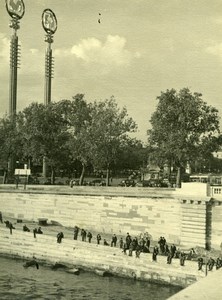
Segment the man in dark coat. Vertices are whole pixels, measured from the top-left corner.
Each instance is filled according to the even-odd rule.
[[[59,232],[57,235],[57,243],[61,243],[62,242],[62,238],[64,238],[64,236],[63,232]]]
[[[211,271],[212,271],[215,263],[215,261],[211,256],[207,263],[208,267],[208,270]]]
[[[199,257],[198,260],[198,270],[202,270],[202,267],[204,262],[202,257]]]
[[[175,245],[173,243],[170,248],[170,251],[172,255],[173,258],[177,249]]]
[[[97,234],[97,244],[99,245],[100,244],[101,236],[100,234]]]
[[[181,252],[180,255],[179,259],[180,257],[180,265],[183,266],[185,265],[185,260],[186,256],[184,252]]]
[[[153,250],[152,259],[152,260],[156,262],[157,260],[157,256],[159,252],[158,246],[155,246]]]
[[[88,238],[88,242],[91,243],[92,235],[93,234],[89,231],[87,235]]]
[[[2,212],[0,210],[0,222],[3,223]]]
[[[167,255],[167,264],[171,264],[172,260],[172,253],[169,251]]]
[[[81,231],[82,241],[86,241],[86,237],[87,233],[86,233],[85,229],[81,229]]]
[[[80,227],[76,226],[74,228],[74,240],[77,240],[78,236],[79,228]]]
[[[111,243],[111,247],[114,247],[112,246],[116,247],[117,239],[116,235],[114,234],[112,237]]]
[[[127,249],[129,249],[129,247],[131,243],[132,239],[130,235],[129,234],[128,232],[126,238]]]

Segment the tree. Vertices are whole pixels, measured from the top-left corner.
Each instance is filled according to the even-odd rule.
[[[69,124],[69,132],[71,133],[71,137],[69,140],[69,147],[72,158],[81,162],[82,166],[82,170],[79,182],[81,186],[83,183],[86,167],[92,165],[96,168],[106,168],[107,172],[107,186],[109,179],[109,171],[111,166],[117,159],[118,153],[123,146],[129,139],[126,133],[135,130],[135,124],[131,118],[128,118],[126,109],[119,110],[117,104],[112,96],[109,100],[91,103],[87,103],[83,94],[77,94],[72,101],[66,100],[61,101],[59,105],[65,119]]]
[[[78,94],[74,96],[72,101],[68,100],[64,100],[59,102],[58,104],[65,120],[68,122],[68,130],[70,134],[70,138],[68,144],[69,149],[72,160],[77,160],[81,163],[82,167],[81,175],[80,177],[79,184],[82,185],[84,180],[85,172],[86,168],[89,164],[91,160],[91,150],[92,152],[90,125],[91,127],[91,105],[87,103],[84,97],[84,94]]]
[[[105,168],[106,170],[106,185],[109,185],[109,173],[111,165],[116,162],[118,154],[122,146],[128,138],[128,133],[132,132],[136,129],[136,125],[132,118],[128,117],[127,111],[125,107],[121,109],[118,106],[113,96],[111,98],[104,101],[96,102],[93,103],[91,113],[91,124],[89,128],[88,127],[91,144],[92,163],[95,167],[100,169]]]
[[[60,164],[62,155],[64,156],[67,151],[67,142],[69,138],[69,134],[67,130],[67,123],[64,119],[60,110],[59,106],[55,103],[51,103],[47,105],[40,104],[36,103],[32,103],[31,105],[26,108],[18,114],[18,127],[21,134],[23,138],[23,155],[27,157],[27,156],[31,156],[33,160],[38,161],[42,160],[44,156],[48,163],[51,168],[51,183],[54,184],[55,169],[59,163]]]
[[[177,168],[177,186],[180,186],[181,178],[181,168],[185,168],[186,164],[194,162],[199,156],[217,150],[219,146],[219,123],[218,110],[212,106],[208,106],[201,98],[202,94],[198,93],[192,94],[188,88],[184,88],[178,92],[173,89],[162,92],[160,96],[156,98],[159,101],[156,109],[151,118],[152,129],[148,131],[148,139],[150,146],[153,150],[155,156],[163,161],[167,162]]]
[[[137,170],[147,165],[148,156],[148,152],[147,147],[144,146],[141,141],[136,139],[137,138],[132,138],[128,137],[130,138],[125,139],[124,143],[122,143],[120,150],[118,153],[116,162],[114,166],[115,170],[121,170],[125,169],[132,170]]]
[[[13,117],[6,116],[1,119],[0,120],[0,153],[1,161],[4,167],[4,178],[3,183],[5,183],[6,179],[7,171],[6,171],[9,165],[9,176],[13,176],[14,167],[12,164],[10,167],[10,161],[13,162],[16,158],[21,156],[23,146],[22,145],[23,140],[22,139],[17,129],[16,120],[17,122],[17,116],[13,114]]]

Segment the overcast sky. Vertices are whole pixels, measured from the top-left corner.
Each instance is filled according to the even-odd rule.
[[[34,101],[44,103],[44,59],[46,44],[44,40],[44,31],[41,24],[41,16],[44,9],[49,8],[53,10],[57,17],[58,27],[52,46],[55,59],[55,73],[52,85],[52,101],[58,101],[62,99],[71,99],[76,93],[84,93],[88,101],[102,100],[114,95],[121,107],[126,106],[129,114],[138,123],[138,130],[137,137],[146,142],[146,130],[150,127],[149,120],[157,104],[156,98],[161,92],[171,88],[179,89],[187,86],[194,92],[201,92],[205,101],[209,104],[217,107],[222,113],[222,0],[24,0],[26,11],[21,21],[18,35],[21,46],[21,68],[18,73],[17,112]],[[9,67],[9,43],[12,32],[8,25],[10,18],[5,8],[5,1],[0,1],[0,116],[8,111]],[[97,23],[100,16],[101,23]]]

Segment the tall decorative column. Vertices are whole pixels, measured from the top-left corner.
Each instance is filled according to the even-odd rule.
[[[17,103],[17,70],[19,66],[20,52],[20,45],[18,44],[18,40],[17,31],[20,27],[19,25],[19,21],[23,16],[25,12],[25,6],[23,0],[6,0],[6,9],[8,13],[11,18],[10,22],[9,27],[13,29],[13,33],[11,37],[10,46],[10,69],[9,92],[9,110],[8,114],[13,119],[16,113]],[[8,170],[9,176],[13,176],[15,164],[13,154],[9,159],[8,166]]]
[[[10,75],[9,96],[9,115],[13,116],[16,112],[17,102],[17,71],[19,63],[20,45],[19,47],[18,40],[17,31],[20,27],[19,25],[19,21],[23,16],[25,12],[25,6],[23,0],[6,0],[6,7],[7,11],[11,18],[12,18],[10,22],[9,27],[13,29],[13,35],[11,36],[10,49]]]
[[[42,25],[46,33],[45,40],[47,44],[47,46],[45,56],[45,84],[44,101],[46,105],[50,103],[51,101],[51,81],[53,77],[54,57],[53,59],[51,45],[53,42],[53,34],[56,32],[57,28],[57,20],[55,15],[53,11],[49,9],[45,9],[43,12],[42,17]]]
[[[51,102],[51,82],[53,77],[54,59],[52,55],[52,50],[51,45],[53,42],[53,34],[56,32],[57,28],[57,21],[56,17],[54,13],[51,9],[46,9],[43,11],[42,18],[42,24],[43,28],[46,32],[45,41],[47,45],[45,56],[45,81],[44,100],[44,104],[47,105]],[[43,177],[47,178],[47,164],[46,159],[44,156],[43,163]]]

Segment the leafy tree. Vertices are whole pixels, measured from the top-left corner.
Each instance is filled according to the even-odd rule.
[[[125,107],[121,109],[118,106],[113,96],[111,98],[104,101],[96,102],[93,103],[91,113],[91,123],[89,129],[88,127],[91,144],[92,163],[96,168],[101,169],[106,168],[106,185],[109,185],[109,173],[111,165],[116,162],[118,154],[122,146],[128,139],[128,133],[132,132],[136,129],[136,125],[132,118],[128,117],[127,111]]]
[[[158,98],[157,96],[158,103],[157,107],[151,118],[152,129],[148,131],[148,139],[150,146],[153,150],[154,156],[162,161],[160,163],[167,162],[177,168],[177,186],[180,186],[181,178],[181,168],[185,168],[187,162],[192,164],[198,156],[207,154],[218,149],[220,139],[218,138],[219,132],[219,123],[218,110],[212,106],[208,106],[207,103],[202,100],[200,93],[191,93],[187,87],[178,92],[173,89],[162,92]]]
[[[147,165],[148,156],[148,152],[147,147],[144,146],[141,141],[138,140],[134,138],[133,138],[128,137],[121,146],[120,150],[117,156],[117,160],[114,166],[115,170],[121,170],[125,169],[132,170],[137,170]]]
[[[71,160],[77,160],[81,163],[82,167],[81,175],[79,184],[82,185],[84,180],[85,173],[87,165],[89,165],[91,160],[91,155],[92,147],[91,142],[92,142],[90,134],[91,118],[91,105],[87,103],[85,99],[83,94],[78,94],[74,96],[72,101],[68,100],[64,100],[59,102],[58,104],[65,120],[68,122],[68,130],[70,134],[70,138],[68,144],[70,155]]]
[[[51,168],[51,183],[54,183],[54,173],[57,166],[61,161],[61,153],[64,155],[67,151],[67,142],[69,138],[69,134],[67,130],[67,123],[64,119],[60,111],[59,106],[55,103],[51,103],[46,106],[46,105],[36,103],[32,103],[31,105],[26,108],[18,114],[18,126],[20,133],[23,137],[23,152],[24,156],[31,156],[34,161],[42,161],[43,157],[45,157],[48,163]]]
[[[22,139],[17,129],[16,123],[16,119],[17,119],[16,115],[13,115],[13,117],[6,116],[1,119],[0,120],[0,153],[1,161],[4,167],[4,178],[3,182],[5,183],[6,179],[7,171],[6,173],[7,167],[9,172],[8,176],[13,176],[14,168],[14,162],[16,158],[21,156],[22,150]]]

